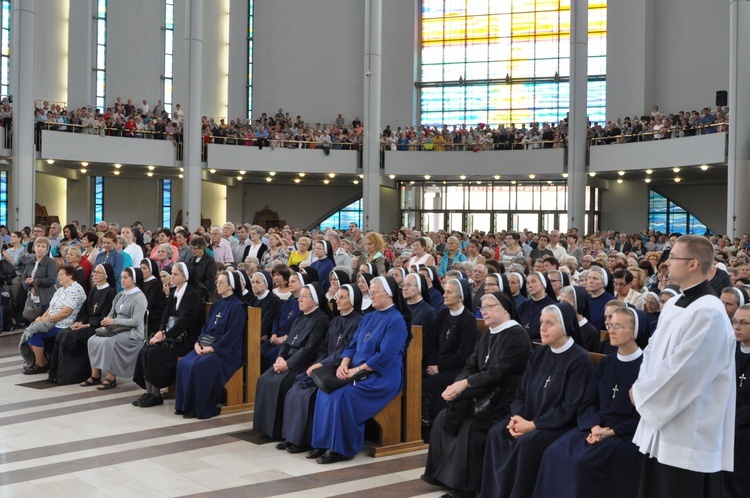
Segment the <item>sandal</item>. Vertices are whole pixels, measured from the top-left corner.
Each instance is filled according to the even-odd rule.
[[[112,379],[106,379],[100,383],[102,384],[96,388],[98,389],[96,390],[108,390],[117,387],[117,383],[116,380]]]
[[[98,377],[89,377],[88,379],[78,385],[81,387],[87,387],[97,385],[101,383],[101,379]]]

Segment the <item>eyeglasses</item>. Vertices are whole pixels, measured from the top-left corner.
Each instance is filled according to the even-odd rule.
[[[731,322],[732,326],[734,327],[738,326],[743,327],[750,325],[750,321],[746,320],[740,320],[732,319]]]
[[[614,330],[615,332],[619,332],[623,330],[627,330],[633,328],[619,324],[612,325],[610,324],[611,325],[606,325],[607,330]]]
[[[689,258],[672,256],[671,253],[667,259],[670,260],[680,260],[689,261],[697,258]]]
[[[495,304],[491,305],[487,305],[480,307],[480,311],[483,313],[488,312],[491,308],[499,306],[502,306],[499,304]]]
[[[416,288],[417,286],[416,284],[412,283],[406,283],[402,286],[405,288]]]

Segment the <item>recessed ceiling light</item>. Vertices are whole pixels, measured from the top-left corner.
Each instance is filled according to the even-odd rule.
[[[331,178],[334,178],[336,176],[335,173],[330,173],[327,175]]]
[[[646,171],[647,175],[648,173],[649,175],[653,173],[653,170],[651,169],[647,169]]]
[[[85,174],[87,171],[87,169],[85,168],[81,168],[80,172]]]
[[[149,165],[148,167],[149,171],[152,171],[156,168],[152,165]]]
[[[52,159],[48,159],[46,162],[51,165],[52,164],[54,163],[54,160]]]
[[[148,177],[152,177],[153,176],[153,172],[148,172],[147,175]]]
[[[271,178],[270,176],[266,178],[267,183],[268,182],[271,182],[272,180],[272,176]]]
[[[536,177],[536,175],[534,174],[530,174],[527,176],[531,179],[535,179]]]
[[[514,185],[518,183],[517,182],[516,180],[512,180],[511,183],[512,184]]]
[[[593,172],[593,171],[588,174],[592,177],[595,177],[596,173],[597,172]]]
[[[179,170],[180,172],[184,172],[184,168],[180,167],[182,168],[179,168]]]
[[[547,183],[548,185],[552,185],[553,182],[550,180],[548,180]]]
[[[618,175],[620,176],[624,176],[625,175],[625,171],[618,171]]]
[[[240,170],[239,173],[241,175],[245,175],[246,173],[246,171],[244,170]],[[275,173],[272,173],[274,174],[271,174],[272,177]]]
[[[181,180],[184,176],[183,174],[179,174],[178,176]]]
[[[217,173],[216,172],[216,169],[209,169],[209,172],[213,174]]]
[[[646,183],[650,183],[651,182],[651,178],[646,178],[645,181]]]
[[[364,175],[363,174],[359,174],[359,178],[362,179],[364,178]]]
[[[701,165],[700,168],[702,171],[707,171],[709,168],[709,166],[705,164],[703,165]]]
[[[675,167],[674,169],[673,167],[673,171],[676,173],[677,173],[681,170],[680,169],[679,167]]]
[[[120,175],[120,171],[115,170],[114,172],[113,172],[115,176],[119,176]],[[181,174],[180,176],[182,176]]]
[[[424,177],[427,181],[428,180],[431,178],[431,175],[424,175]]]
[[[329,180],[328,179],[324,179],[323,182],[325,184],[329,184]]]
[[[465,180],[466,179],[466,175],[461,175],[458,177],[462,180]]]
[[[269,171],[269,175],[273,177],[274,175],[275,177],[276,173],[275,171],[271,171],[270,173]],[[241,174],[245,174],[245,173],[244,169],[241,173]]]
[[[677,184],[678,183],[681,181],[681,178],[679,177],[675,177],[674,180]]]
[[[123,166],[121,164],[117,163],[115,165],[114,163],[114,167],[117,169],[119,169]],[[181,169],[182,171],[182,168]]]
[[[357,185],[359,184],[359,180],[353,180],[353,184]]]
[[[240,176],[235,177],[237,178],[237,180],[241,181],[244,179],[242,178],[244,177]]]
[[[393,180],[394,179],[396,178],[396,175],[392,174],[388,176],[390,177],[389,178]]]
[[[567,173],[563,173],[562,176],[564,178],[568,178],[569,176],[569,174]]]
[[[494,175],[494,179],[497,180],[499,180],[501,177],[501,175]]]
[[[305,173],[301,172],[297,175],[299,175],[299,177],[304,177],[305,175]]]
[[[623,182],[623,180],[621,179],[617,179],[617,183],[622,184]]]
[[[409,182],[411,185],[412,185],[416,182],[413,180]]]
[[[296,183],[300,183],[301,180],[299,178],[295,178],[294,181]]]
[[[81,162],[81,164],[84,168],[88,166],[90,164],[87,162]]]

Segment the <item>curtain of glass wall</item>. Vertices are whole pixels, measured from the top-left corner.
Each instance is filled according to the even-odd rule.
[[[8,171],[0,171],[0,224],[7,226],[8,222]]]
[[[96,60],[94,73],[95,77],[96,101],[96,107],[104,112],[106,108],[106,62],[107,28],[107,0],[97,0],[97,8],[94,18],[96,38]]]
[[[254,21],[254,0],[248,0],[248,33],[247,37],[248,59],[248,69],[247,92],[248,107],[247,112],[247,118],[251,120],[252,116],[253,76],[253,43]]]
[[[649,190],[649,229],[666,233],[678,232],[684,234],[696,234],[703,235],[708,231],[707,227],[693,215],[677,204],[653,190]]]
[[[402,225],[427,231],[445,230],[497,232],[504,230],[521,230],[526,229],[534,231],[558,229],[565,232],[568,228],[567,197],[567,186],[565,181],[543,181],[531,182],[499,181],[437,182],[400,182],[400,204]],[[586,215],[585,226],[574,227],[584,234],[592,216],[595,230],[598,226],[599,214],[599,189],[586,186]]]
[[[0,4],[0,92],[0,96],[5,97],[9,96],[10,91],[9,87],[10,83],[10,39],[11,19],[12,15],[11,10],[11,0],[3,0]]]
[[[174,0],[165,0],[165,10],[164,37],[164,69],[162,77],[163,81],[163,102],[164,108],[171,116],[172,112],[173,94],[173,67],[174,45]]]
[[[422,0],[420,70],[418,85],[420,89],[420,124],[433,125],[460,125],[556,122],[566,117],[569,105],[570,41],[570,0]],[[606,90],[606,0],[589,0],[588,82],[588,114],[593,121],[605,120]]]

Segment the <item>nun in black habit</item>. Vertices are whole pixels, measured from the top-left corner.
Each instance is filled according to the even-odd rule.
[[[357,279],[357,284],[359,289],[363,296],[362,300],[361,309],[362,314],[366,314],[373,311],[371,298],[369,296],[369,288],[370,284],[375,277],[369,273],[360,273]]]
[[[257,383],[253,430],[275,440],[281,439],[285,396],[293,384],[297,375],[303,372],[313,364],[319,352],[321,344],[325,338],[330,325],[330,313],[324,293],[319,283],[313,282],[300,291],[299,306],[304,314],[295,321],[285,342],[281,345],[278,357],[272,366],[261,375]]]
[[[50,368],[47,381],[61,385],[83,382],[91,373],[91,368],[88,355],[88,339],[95,334],[95,329],[99,327],[101,320],[109,314],[116,292],[114,271],[112,265],[108,263],[102,263],[94,268],[92,272],[93,285],[88,294],[86,302],[79,313],[77,321],[69,328],[60,331],[56,337],[53,351],[50,360]]]
[[[405,278],[402,292],[405,300],[410,309],[412,317],[412,325],[417,325],[422,327],[422,340],[423,344],[422,349],[424,354],[426,345],[426,341],[432,340],[435,335],[434,329],[437,322],[437,315],[430,303],[429,289],[424,275],[417,273],[409,273]],[[423,360],[423,370],[428,366]]]
[[[564,286],[560,292],[560,301],[569,303],[576,311],[577,317],[579,324],[581,341],[580,345],[590,352],[595,352],[599,344],[601,337],[600,331],[590,322],[590,302],[586,290],[581,286]]]
[[[437,325],[430,336],[424,338],[423,362],[426,366],[424,373],[422,385],[423,406],[422,411],[423,424],[430,425],[445,404],[441,395],[446,387],[451,384],[474,349],[477,337],[477,325],[472,306],[472,300],[468,282],[463,279],[450,279],[445,284],[444,300],[446,308],[437,315]]]
[[[294,385],[286,394],[282,434],[284,440],[276,445],[277,450],[286,450],[291,453],[297,453],[310,450],[311,446],[314,407],[318,388],[310,376],[312,371],[322,366],[339,366],[341,359],[341,355],[348,346],[361,320],[361,293],[357,287],[350,284],[343,284],[338,291],[337,300],[341,308],[341,313],[330,322],[325,348],[315,363],[304,372],[297,375]]]
[[[575,343],[573,337],[579,334],[577,317],[574,309],[567,303],[557,303],[546,307],[541,313],[541,339],[544,345],[534,350],[523,376],[515,399],[511,405],[510,415],[493,426],[488,435],[484,461],[480,496],[487,498],[493,497],[529,498],[533,492],[541,459],[547,447],[566,432],[575,426],[577,413],[593,370],[593,363],[587,351]]]
[[[519,316],[511,298],[501,292],[491,292],[483,296],[481,301],[483,317],[490,330],[479,334],[474,350],[455,380],[441,395],[448,402],[436,419],[431,432],[429,451],[423,480],[453,490],[458,497],[464,494],[472,496],[480,491],[483,462],[488,431],[499,419],[508,415],[509,407],[532,352],[532,345],[527,332],[518,322]]]
[[[533,342],[540,342],[540,317],[541,313],[544,308],[557,302],[557,299],[551,281],[544,273],[538,272],[532,272],[526,279],[529,298],[519,308],[519,314],[522,320],[522,325],[525,326]]]
[[[428,282],[429,291],[431,303],[436,313],[440,313],[445,308],[444,303],[442,283],[441,282],[438,273],[437,268],[433,266],[421,266],[418,272],[425,276],[425,277]]]
[[[143,275],[143,282],[141,289],[146,297],[148,304],[148,324],[147,332],[149,336],[154,334],[159,329],[164,311],[167,305],[167,300],[163,289],[163,285],[159,277],[160,273],[157,262],[149,258],[145,258],[140,261],[139,267]]]
[[[261,336],[266,338],[271,337],[273,330],[273,325],[277,320],[281,311],[282,301],[276,294],[272,292],[273,284],[271,275],[266,270],[257,270],[251,278],[251,285],[253,297],[247,301],[249,307],[261,308]]]

